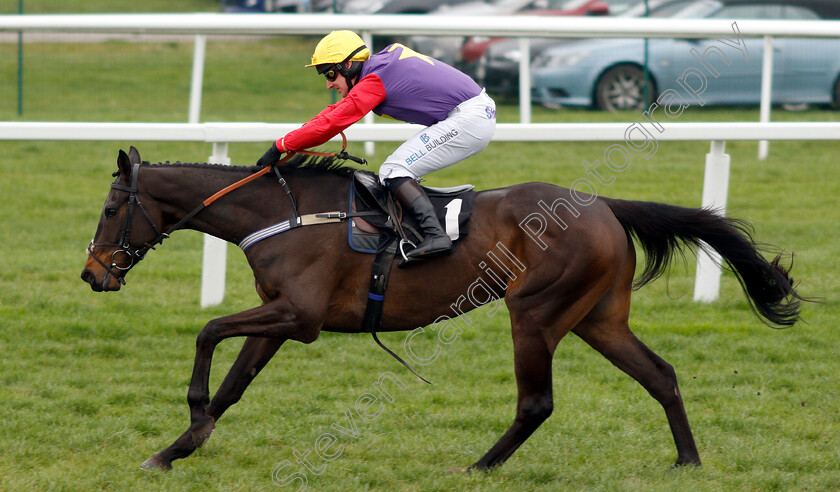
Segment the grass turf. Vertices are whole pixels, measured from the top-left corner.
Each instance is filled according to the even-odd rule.
[[[301,471],[315,490],[836,490],[840,488],[837,333],[840,272],[837,257],[840,181],[834,162],[840,142],[772,142],[769,159],[757,162],[755,142],[729,143],[732,167],[728,215],[751,220],[758,239],[796,252],[795,276],[804,295],[824,297],[825,304],[804,306],[805,323],[784,331],[769,330],[752,316],[733,276],[724,275],[721,299],[713,304],[692,303],[693,257],[676,263],[669,276],[635,293],[631,323],[640,339],[675,366],[704,467],[670,470],[676,454],[662,410],[644,390],[573,336],[561,341],[554,359],[555,413],[503,467],[488,474],[447,474],[449,468],[473,463],[499,438],[514,417],[515,395],[509,327],[505,313],[474,312],[475,323],[432,364],[420,369],[435,385],[420,384],[363,335],[323,334],[314,345],[286,344],[237,405],[225,415],[208,444],[167,474],[142,472],[136,465],[175,439],[189,424],[185,397],[197,333],[207,320],[256,305],[251,275],[242,253],[230,247],[227,296],[221,307],[198,308],[202,237],[190,231],[179,232],[131,273],[128,287],[115,294],[95,294],[77,278],[115,166],[117,150],[135,142],[0,142],[0,265],[0,383],[6,395],[0,409],[0,467],[3,489],[244,490],[273,488],[272,470],[286,459],[291,463],[278,477]],[[14,46],[0,44],[0,119],[79,121],[186,121],[191,45],[179,43],[142,44],[113,42],[99,45],[26,45],[26,114],[18,118],[13,97]],[[299,68],[314,43],[308,38],[209,43],[203,121],[303,121],[329,102],[322,81]],[[580,162],[599,158],[603,143],[494,143],[479,156],[428,177],[433,186],[472,182],[482,189],[535,179],[567,185],[584,174]],[[654,159],[636,159],[602,195],[699,206],[706,142],[662,142]],[[407,384],[375,421],[358,422],[359,438],[341,438],[342,456],[311,473],[295,461],[294,450],[305,451],[334,423],[346,424],[344,413],[387,370]],[[211,150],[205,144],[137,143],[146,160],[204,160]],[[534,121],[633,121],[638,115],[535,109]],[[757,120],[757,109],[700,109],[688,111],[680,121]],[[233,340],[219,346],[210,382],[218,385],[242,342]],[[235,164],[250,164],[264,151],[265,144],[235,144],[229,150]],[[774,119],[837,120],[837,112],[814,110],[798,113],[774,112]],[[515,121],[518,109],[511,105],[499,107],[500,121]],[[379,143],[372,163],[380,162],[394,146]],[[382,335],[388,345],[399,348],[405,334]]]

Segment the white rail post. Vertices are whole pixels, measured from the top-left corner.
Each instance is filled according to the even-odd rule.
[[[706,160],[702,198],[702,204],[703,208],[713,209],[721,215],[725,215],[729,179],[730,157],[725,151],[725,141],[712,141],[710,151],[706,156]],[[721,273],[721,258],[716,252],[712,251],[711,256],[702,250],[698,251],[696,276],[694,294],[694,301],[711,302],[719,297]]]
[[[770,120],[773,68],[773,40],[772,36],[764,36],[764,51],[763,56],[762,79],[760,102],[760,123],[768,123]],[[760,140],[758,148],[758,160],[764,160],[768,157],[769,143],[767,140]]]
[[[201,110],[203,79],[206,45],[206,35],[199,34],[195,35],[194,48],[190,95],[188,115],[188,123],[198,123]]]
[[[205,234],[204,239],[201,297],[200,304],[202,308],[220,304],[224,300],[226,269],[226,257],[227,243],[219,238]],[[217,164],[230,165],[231,159],[227,156],[228,148],[228,143],[213,143],[213,154],[208,158],[208,162]]]
[[[525,37],[519,37],[519,44],[520,55],[519,66],[519,88],[520,110],[520,122],[526,124],[531,123],[531,96],[530,63],[530,39]]]

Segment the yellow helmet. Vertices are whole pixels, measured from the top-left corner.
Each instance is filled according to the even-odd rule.
[[[320,41],[317,45],[311,59],[311,64],[306,65],[307,68],[327,64],[341,64],[347,61],[363,61],[369,58],[370,52],[365,45],[363,40],[354,32],[348,30],[332,31]]]

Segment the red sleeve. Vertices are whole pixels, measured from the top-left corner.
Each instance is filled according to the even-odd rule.
[[[380,78],[374,74],[370,74],[359,81],[352,89],[347,96],[337,103],[329,106],[298,129],[289,133],[275,143],[276,147],[283,152],[303,150],[321,145],[353,124],[358,121],[374,108],[384,101],[386,94],[384,86]]]

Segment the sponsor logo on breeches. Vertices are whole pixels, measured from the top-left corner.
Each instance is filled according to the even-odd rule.
[[[443,134],[439,137],[433,139],[424,133],[420,137],[421,142],[425,143],[424,148],[420,148],[405,159],[406,165],[409,166],[423,158],[427,153],[432,151],[436,148],[453,139],[459,135],[458,131],[453,129],[453,130]]]

